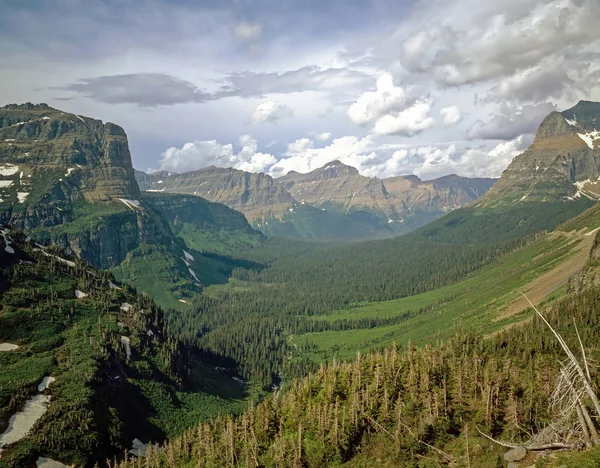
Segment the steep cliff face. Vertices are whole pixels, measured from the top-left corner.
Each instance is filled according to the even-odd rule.
[[[482,205],[508,204],[522,202],[552,202],[560,200],[567,201],[584,197],[596,200],[600,198],[600,133],[596,129],[596,119],[600,118],[600,104],[582,101],[574,107],[564,112],[553,112],[545,118],[538,129],[534,142],[524,153],[516,157],[502,175],[499,181],[481,201]]]
[[[157,228],[155,220],[144,216],[144,209],[139,204],[139,188],[135,180],[126,134],[122,128],[114,124],[60,111],[43,104],[10,105],[0,108],[0,221],[25,230],[41,240],[55,242],[97,267],[109,268],[121,263],[128,251],[141,242],[159,242],[164,240],[164,232]]]

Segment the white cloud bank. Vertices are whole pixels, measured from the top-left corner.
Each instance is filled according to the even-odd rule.
[[[258,124],[267,123],[274,123],[282,119],[293,116],[293,112],[291,108],[279,102],[273,101],[264,101],[255,108],[250,119],[252,123]]]
[[[220,144],[215,140],[195,141],[184,144],[181,148],[171,147],[163,152],[159,161],[159,169],[176,172],[182,172],[195,170],[213,165],[219,167],[231,167],[250,172],[264,172],[277,161],[272,154],[257,152],[257,142],[247,134],[239,138],[240,150],[236,153],[232,144]]]
[[[432,104],[432,100],[428,98],[414,99],[404,88],[395,85],[391,74],[387,73],[377,79],[376,90],[363,93],[347,110],[347,114],[351,121],[360,126],[371,126],[374,133],[381,135],[397,135],[412,136],[417,134],[433,125],[434,119],[429,114]]]

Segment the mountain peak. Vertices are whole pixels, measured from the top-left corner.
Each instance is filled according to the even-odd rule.
[[[553,111],[544,119],[538,128],[535,138],[534,143],[538,143],[545,139],[549,138],[576,134],[575,130],[562,113],[555,111]]]

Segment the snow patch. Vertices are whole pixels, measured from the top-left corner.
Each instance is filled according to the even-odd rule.
[[[83,299],[87,297],[89,295],[79,290],[75,290],[75,297],[78,299]]]
[[[573,120],[567,119],[565,117],[565,119],[569,125],[574,126],[578,125],[577,124],[577,122],[574,118]]]
[[[179,302],[186,304],[189,304],[189,302],[185,300],[181,299],[179,299]]]
[[[42,117],[42,120],[50,120],[50,117],[46,116]]]
[[[600,132],[598,131],[595,131],[584,134],[578,133],[578,136],[586,143],[589,148],[593,150],[594,149],[594,145],[596,140],[600,140]]]
[[[164,188],[159,190],[160,189],[147,189],[146,192],[164,192],[166,188],[165,186]]]
[[[132,447],[128,452],[128,453],[137,457],[145,457],[146,455],[147,448],[147,444],[142,443],[139,439],[135,438],[132,442]]]
[[[7,343],[0,343],[0,352],[14,351],[15,350],[19,348],[19,346],[15,344]]]
[[[196,280],[194,281],[200,282],[195,273],[191,268],[188,268],[189,272],[193,277]]]
[[[190,261],[194,261],[194,257],[191,254],[184,250],[183,252],[186,259]]]
[[[44,457],[38,457],[37,461],[36,462],[36,467],[39,468],[69,468],[69,466],[57,461]]]
[[[120,309],[121,311],[128,312],[131,308],[131,304],[125,302],[121,304]]]
[[[73,170],[74,172],[75,168],[68,168],[66,173],[65,175],[66,177],[70,175]]]
[[[5,139],[4,141],[8,142],[12,142],[16,140],[14,138],[12,139]]]
[[[14,249],[9,245],[11,245],[11,241],[9,239],[6,234],[7,232],[6,230],[2,229],[0,232],[3,237],[5,245],[5,251],[10,254],[14,254],[15,253]]]
[[[19,170],[19,166],[17,165],[8,164],[6,165],[0,165],[0,175],[5,176],[10,176],[16,174]]]
[[[24,203],[26,200],[29,194],[29,192],[17,192],[18,202],[20,203]]]
[[[126,336],[121,336],[121,344],[125,347],[126,353],[126,359],[129,360],[130,360],[131,356],[131,351],[130,338]]]
[[[41,392],[48,388],[51,383],[55,382],[56,378],[49,376],[45,376],[42,380],[42,381],[38,386],[38,392]]]
[[[119,198],[118,200],[120,201],[133,211],[136,211],[136,209],[141,209],[141,205],[139,201],[137,200],[132,200]]]
[[[77,118],[84,123],[86,123],[84,119],[79,115],[76,115]]]
[[[22,410],[13,415],[10,419],[8,427],[4,433],[0,435],[0,452],[3,447],[18,441],[27,435],[39,419],[47,410],[51,397],[48,395],[38,394],[28,400]],[[52,377],[44,377],[42,381],[38,386],[38,391],[41,392],[47,388],[55,379]]]
[[[110,289],[119,290],[123,290],[121,289],[123,288],[119,287],[110,281],[109,282],[109,287]]]
[[[0,180],[0,188],[5,188],[10,187],[13,183],[13,181],[11,180],[5,181],[7,180]]]

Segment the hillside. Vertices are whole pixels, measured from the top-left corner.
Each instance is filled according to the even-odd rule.
[[[267,235],[306,240],[330,240],[352,241],[385,238],[408,232],[456,208],[474,200],[489,189],[495,179],[472,179],[450,176],[426,182],[412,176],[382,180],[361,176],[355,168],[334,161],[321,168],[306,174],[292,172],[276,180],[265,174],[255,174],[229,168],[218,168],[213,166],[195,171],[178,174],[161,171],[151,174],[135,171],[136,177],[142,191],[191,194],[224,204],[244,214],[253,227]]]
[[[29,467],[39,456],[87,467],[131,448],[133,440],[161,440],[174,435],[219,411],[235,411],[244,407],[244,389],[226,373],[219,373],[199,359],[212,359],[220,365],[227,362],[187,347],[165,330],[165,318],[162,310],[146,296],[138,296],[131,288],[117,284],[110,273],[93,269],[79,259],[72,259],[55,247],[41,247],[20,232],[0,227],[0,403],[0,467]]]
[[[44,104],[7,105],[0,109],[0,221],[23,230],[38,242],[45,244],[55,244],[98,268],[111,269],[135,286],[152,294],[164,306],[180,308],[206,285],[226,282],[229,274],[238,264],[230,258],[205,258],[198,252],[192,252],[174,231],[180,218],[169,216],[179,209],[188,221],[187,228],[202,231],[205,238],[212,238],[213,245],[224,241],[250,245],[260,241],[261,235],[251,229],[242,215],[222,205],[213,204],[200,198],[170,196],[166,194],[141,194],[135,179],[125,131],[116,125],[54,109]],[[197,262],[191,266],[183,253],[187,249]],[[208,244],[196,247],[213,252]]]
[[[471,466],[495,468],[512,460],[511,467],[540,466],[593,466],[594,452],[574,456],[550,452],[551,442],[562,442],[570,450],[582,449],[589,438],[577,423],[572,409],[570,418],[562,419],[558,409],[551,402],[560,369],[557,362],[564,354],[554,336],[538,317],[530,322],[486,340],[481,335],[462,332],[435,347],[392,346],[381,352],[356,357],[355,362],[334,362],[299,380],[235,419],[224,417],[202,425],[147,456],[146,462],[153,465],[200,466],[301,466],[396,467]],[[553,327],[564,336],[570,349],[580,349],[573,323],[578,327],[584,353],[597,357],[597,342],[600,331],[596,309],[600,304],[600,290],[593,288],[571,295],[543,312]],[[518,454],[487,439],[481,433],[528,448]],[[135,467],[139,462],[132,460],[117,465],[122,468]]]

